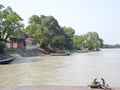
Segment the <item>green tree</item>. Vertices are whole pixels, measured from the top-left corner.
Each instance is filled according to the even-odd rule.
[[[73,43],[72,39],[75,33],[75,30],[74,29],[70,27],[64,27],[66,26],[62,27],[64,38],[64,47],[67,49],[72,49],[73,47]]]
[[[5,49],[4,51],[5,45],[6,44],[2,41],[0,41],[0,60],[4,59],[3,58],[3,54],[5,54]]]
[[[89,48],[89,50],[92,50],[100,48],[103,42],[103,41],[99,36],[97,32],[89,32],[86,34],[85,35],[86,38],[85,43],[86,41],[85,46]]]
[[[38,43],[40,43],[42,48],[42,46],[47,47],[49,46],[50,47],[58,47],[61,45],[57,45],[62,43],[64,42],[64,38],[63,34],[62,36],[63,32],[56,19],[52,16],[46,16],[42,15],[39,17],[38,15],[35,15],[31,16],[29,20],[29,24],[26,29],[27,34],[36,39]]]
[[[104,40],[100,38],[99,40],[100,42],[100,48],[102,48],[104,46],[103,41]]]
[[[21,19],[22,20],[20,16],[15,12],[13,11],[11,7],[8,6],[6,9],[3,5],[0,4],[0,41],[7,41],[5,40],[11,36],[15,36],[16,35],[16,31],[15,33],[14,30],[19,28],[23,27],[23,24],[20,23]]]
[[[73,42],[76,49],[88,48],[90,50],[99,50],[99,48],[103,46],[103,39],[100,38],[97,32],[88,32],[87,34],[83,35],[75,35],[73,38]]]
[[[73,42],[76,49],[80,49],[84,48],[85,44],[85,36],[83,35],[75,35],[73,38]]]
[[[4,49],[6,46],[4,42],[2,41],[0,41],[0,54],[3,54],[4,53]]]

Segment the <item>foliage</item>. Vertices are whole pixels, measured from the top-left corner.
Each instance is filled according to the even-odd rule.
[[[75,48],[81,50],[83,47],[84,49],[85,41],[85,35],[75,35],[73,38],[73,42],[75,46]]]
[[[3,5],[0,4],[0,40],[5,41],[7,38],[11,36],[14,36],[18,33],[14,32],[14,30],[19,28],[24,26],[23,25],[23,24],[20,23],[21,19],[22,20],[20,16],[15,12],[13,11],[11,7],[8,6],[6,9]]]
[[[24,31],[20,31],[23,32],[21,33],[27,36],[25,37],[31,37],[35,38],[40,45],[42,47],[47,48],[51,48],[55,50],[59,48],[60,49],[69,49],[69,50],[73,48],[73,47],[80,50],[80,49],[87,48],[90,50],[99,49],[97,48],[104,47],[113,47],[110,45],[104,45],[103,43],[103,39],[100,38],[97,32],[88,32],[87,34],[81,35],[74,35],[75,31],[73,28],[69,27],[61,27],[56,19],[52,16],[47,16],[43,15],[39,16],[37,15],[33,15],[29,18],[29,22],[27,27],[24,29],[23,28],[23,24],[19,21],[22,21],[21,17],[15,12],[13,11],[11,7],[8,6],[6,9],[1,3],[0,5],[0,41],[5,41],[6,41],[6,39],[10,37],[15,37],[19,35],[16,35],[20,33],[15,32],[22,29]],[[4,47],[4,44],[1,42],[0,42],[0,46]],[[118,45],[114,46],[116,47],[120,46]]]
[[[64,33],[65,38],[64,39],[64,43],[65,41],[64,47],[67,49],[72,49],[73,47],[73,43],[72,39],[74,35],[75,31],[74,29],[70,27],[64,27],[66,26],[62,27],[62,29]]]
[[[104,43],[103,48],[120,48],[120,44],[111,45],[109,44],[105,44]]]
[[[76,35],[73,37],[73,41],[76,49],[88,48],[90,50],[94,50],[99,48],[103,46],[103,40],[99,37],[98,33],[94,32],[88,32],[87,34],[83,35]]]
[[[27,34],[36,39],[38,43],[40,43],[42,47],[44,45],[46,48],[48,45],[55,44],[56,40],[58,42],[60,38],[55,38],[56,34],[57,36],[59,32],[60,34],[60,27],[57,21],[56,19],[55,21],[55,18],[51,16],[46,16],[42,15],[39,17],[38,15],[35,15],[31,16],[29,20],[29,24],[26,29]]]
[[[2,41],[0,41],[0,54],[3,54],[4,52],[4,48],[6,47],[4,42]]]
[[[77,49],[87,48],[91,50],[97,49],[103,45],[103,40],[99,37],[98,33],[94,32],[88,32],[87,34],[83,35],[74,35],[75,31],[75,30],[70,27],[60,27],[60,25],[59,25],[57,20],[52,16],[46,16],[42,15],[39,17],[38,15],[35,15],[31,16],[29,20],[29,24],[26,29],[25,32],[27,32],[27,34],[31,37],[35,38],[36,39],[38,43],[40,43],[41,46],[47,48],[47,47],[54,48],[54,50],[58,48],[61,49],[72,49],[73,47],[73,46]]]
[[[74,29],[73,29],[69,27],[60,27],[60,25],[59,25],[57,20],[52,16],[46,16],[42,15],[39,17],[38,15],[34,15],[32,16],[31,16],[29,20],[29,24],[26,29],[27,34],[31,37],[35,38],[37,41],[37,42],[41,44],[41,46],[43,46],[47,48],[48,46],[55,49],[59,48],[61,49],[65,48],[66,49],[70,49],[73,44],[72,43],[72,38],[74,34]]]

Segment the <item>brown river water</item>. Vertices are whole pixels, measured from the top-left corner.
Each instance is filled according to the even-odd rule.
[[[52,56],[46,55],[34,57],[28,57],[20,58],[14,61],[7,65],[0,65],[0,86],[14,86],[33,85],[45,85],[72,86],[86,86],[92,82],[94,78],[98,78],[99,82],[100,80],[100,78],[104,78],[107,84],[108,84],[112,87],[120,87],[120,49],[103,49],[103,50],[99,52],[79,53],[74,53],[69,56]]]

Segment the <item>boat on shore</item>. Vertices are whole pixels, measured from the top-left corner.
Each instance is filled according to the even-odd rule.
[[[57,50],[56,52],[52,53],[49,54],[52,56],[67,56],[71,55],[71,52],[67,50]]]
[[[52,53],[49,55],[56,56],[68,56],[72,53]]]
[[[50,55],[55,56],[68,56],[72,53],[68,52],[60,52],[58,53],[50,53]]]
[[[90,51],[86,50],[88,51],[82,50],[78,51],[75,52],[79,53],[88,53]]]
[[[2,59],[0,60],[0,64],[7,64],[14,60],[16,58],[11,57],[10,58]]]

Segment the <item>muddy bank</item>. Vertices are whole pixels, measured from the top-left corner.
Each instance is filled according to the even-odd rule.
[[[12,56],[16,58],[27,57],[31,57],[38,56],[45,55],[47,54],[39,50],[35,49],[31,50],[19,49],[7,49],[6,54]]]

